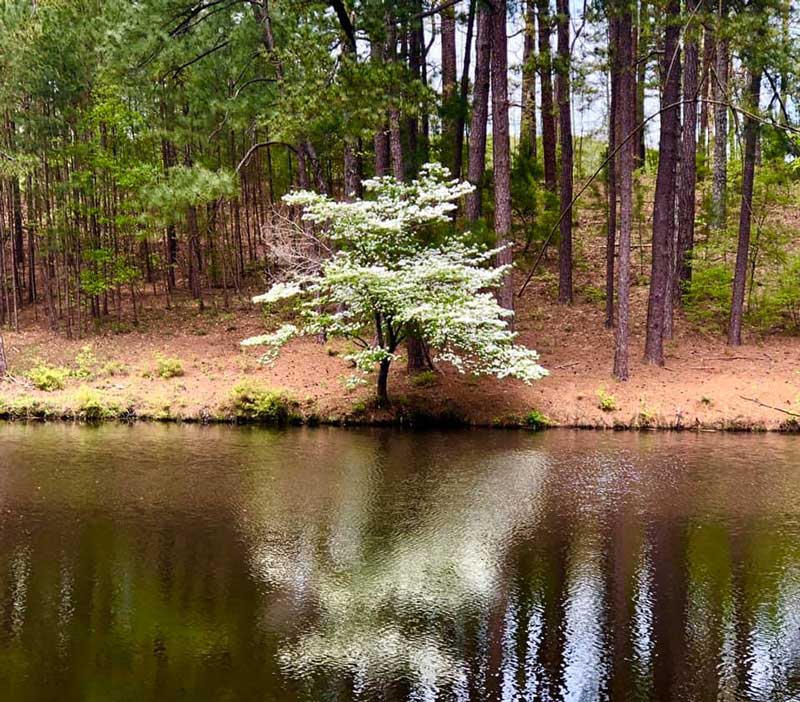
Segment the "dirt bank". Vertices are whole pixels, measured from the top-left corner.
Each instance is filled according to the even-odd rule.
[[[280,390],[293,399],[296,415],[324,422],[446,421],[488,426],[523,425],[545,416],[553,425],[606,428],[649,427],[774,430],[795,429],[800,418],[800,339],[789,337],[748,338],[746,346],[734,350],[726,346],[721,337],[701,334],[679,318],[676,337],[669,345],[666,368],[653,368],[642,363],[645,287],[635,288],[631,380],[623,384],[612,380],[613,330],[603,329],[602,302],[581,298],[568,309],[547,302],[546,279],[530,288],[517,313],[521,341],[539,350],[551,376],[533,385],[461,376],[445,366],[437,373],[408,378],[400,366],[394,368],[389,386],[395,404],[389,413],[373,409],[371,385],[348,392],[344,381],[353,372],[341,356],[347,349],[343,343],[321,344],[309,339],[293,341],[271,367],[258,364],[259,349],[241,349],[239,340],[265,330],[261,314],[243,297],[225,311],[217,299],[201,314],[189,299],[179,300],[177,309],[163,310],[163,299],[146,299],[138,327],[109,323],[78,339],[68,339],[32,318],[22,319],[20,332],[4,332],[11,377],[0,384],[0,404],[8,415],[74,416],[87,400],[102,403],[127,417],[194,420],[227,420],[235,415],[230,392],[239,382]],[[63,388],[48,392],[35,389],[25,374],[43,364],[68,371]],[[178,361],[183,374],[169,379],[159,375],[159,357]]]

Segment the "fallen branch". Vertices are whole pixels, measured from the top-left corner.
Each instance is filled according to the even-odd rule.
[[[567,368],[572,367],[579,364],[581,362],[579,361],[563,364],[556,366],[553,367],[554,370],[564,369]]]
[[[750,398],[743,396],[739,396],[744,400],[752,402],[762,407],[771,409],[788,415],[794,417],[800,418],[800,414],[796,413],[777,407],[764,403],[754,398]]]
[[[709,357],[702,360],[719,361],[747,360],[756,361],[760,359],[755,358],[748,356],[723,356],[721,357]]]

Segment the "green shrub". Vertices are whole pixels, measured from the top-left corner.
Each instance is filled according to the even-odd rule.
[[[116,412],[115,408],[104,400],[102,394],[96,390],[83,385],[75,394],[74,413],[77,418],[87,421],[98,421],[110,418],[114,416]]]
[[[535,409],[527,413],[524,418],[524,423],[526,427],[536,430],[539,430],[551,426],[552,422],[547,416]]]
[[[368,408],[366,402],[362,400],[353,403],[351,410],[353,415],[362,415],[366,413]]]
[[[93,352],[92,345],[85,345],[82,349],[76,356],[75,361],[77,369],[74,373],[75,376],[82,379],[88,379],[92,378],[95,372],[95,368],[97,363],[97,359]]]
[[[165,357],[159,354],[156,358],[157,362],[157,366],[156,371],[158,376],[163,379],[170,379],[176,377],[180,377],[184,375],[184,371],[182,363],[179,359]]]
[[[0,411],[3,416],[19,419],[44,419],[53,416],[57,414],[55,407],[48,402],[27,396],[20,396],[8,402],[4,403]]]
[[[63,390],[70,373],[69,369],[42,365],[33,368],[28,371],[26,375],[36,389],[48,392]]]
[[[598,408],[605,412],[612,412],[618,409],[617,401],[614,395],[607,392],[606,389],[601,387],[597,392],[598,400]]]
[[[126,365],[119,361],[108,361],[100,368],[100,374],[107,377],[124,376],[128,374],[128,369]]]
[[[247,381],[241,381],[232,389],[231,400],[234,415],[238,420],[274,424],[284,424],[293,419],[291,409],[295,403],[282,391],[267,389],[253,384]]]
[[[729,320],[732,289],[732,278],[731,265],[713,265],[712,266],[695,268],[692,273],[692,279],[686,291],[684,305],[687,318],[699,326],[717,331],[724,331]]]
[[[438,376],[433,370],[425,370],[412,375],[409,379],[410,385],[417,387],[429,387],[438,383]]]

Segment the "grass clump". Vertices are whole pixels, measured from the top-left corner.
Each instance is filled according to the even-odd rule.
[[[597,392],[598,400],[598,408],[605,412],[612,412],[618,409],[617,401],[614,395],[608,392],[605,388],[601,387]]]
[[[78,378],[85,379],[90,379],[94,376],[97,363],[97,359],[93,351],[92,345],[85,345],[75,357],[75,362],[77,369],[73,374]]]
[[[177,377],[181,377],[185,374],[182,363],[179,359],[166,357],[158,354],[156,358],[157,362],[156,370],[158,377],[165,379],[169,379]]]
[[[67,380],[70,374],[69,369],[44,365],[40,365],[29,370],[26,375],[36,389],[43,391],[50,392],[61,390],[65,388]]]
[[[540,430],[552,425],[551,420],[545,415],[537,410],[533,409],[526,414],[523,419],[525,427],[535,430]]]
[[[0,405],[0,416],[15,419],[46,419],[54,416],[58,414],[55,407],[48,402],[44,401],[28,396],[20,396],[8,401],[3,401]]]
[[[231,395],[231,401],[233,412],[237,420],[241,421],[276,424],[285,424],[295,418],[292,412],[294,403],[283,391],[264,388],[247,381],[243,381],[234,386]]]
[[[128,375],[128,367],[123,363],[119,361],[113,361],[113,360],[105,363],[100,369],[100,374],[105,377],[125,376]]]
[[[433,370],[424,370],[411,376],[409,379],[410,385],[417,387],[429,387],[438,383],[438,375]]]
[[[73,410],[76,418],[86,421],[100,421],[114,417],[117,412],[116,407],[106,402],[100,392],[92,388],[83,385],[75,394]]]

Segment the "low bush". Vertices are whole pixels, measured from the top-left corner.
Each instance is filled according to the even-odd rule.
[[[184,376],[184,371],[182,363],[179,359],[165,357],[161,355],[156,355],[157,365],[156,371],[158,376],[163,379],[169,379]]]
[[[545,415],[537,410],[530,410],[525,416],[524,421],[525,426],[531,429],[538,430],[548,427],[552,424],[551,420]]]
[[[609,394],[605,388],[601,388],[597,391],[598,401],[598,408],[605,412],[612,412],[618,409],[617,401],[614,395],[610,393]]]
[[[425,370],[412,375],[409,379],[410,385],[417,387],[429,387],[438,383],[438,376],[433,370]]]
[[[92,388],[83,385],[75,394],[73,410],[76,418],[86,421],[99,421],[111,418],[115,416],[117,412],[116,407],[111,404],[107,403],[100,392]]]
[[[234,414],[237,420],[241,421],[276,424],[284,424],[295,418],[292,412],[295,403],[283,391],[264,388],[246,381],[242,381],[233,388],[231,395],[231,403]]]
[[[40,365],[29,370],[26,375],[36,389],[48,392],[63,390],[70,375],[70,371],[65,368],[55,367],[44,365]]]

